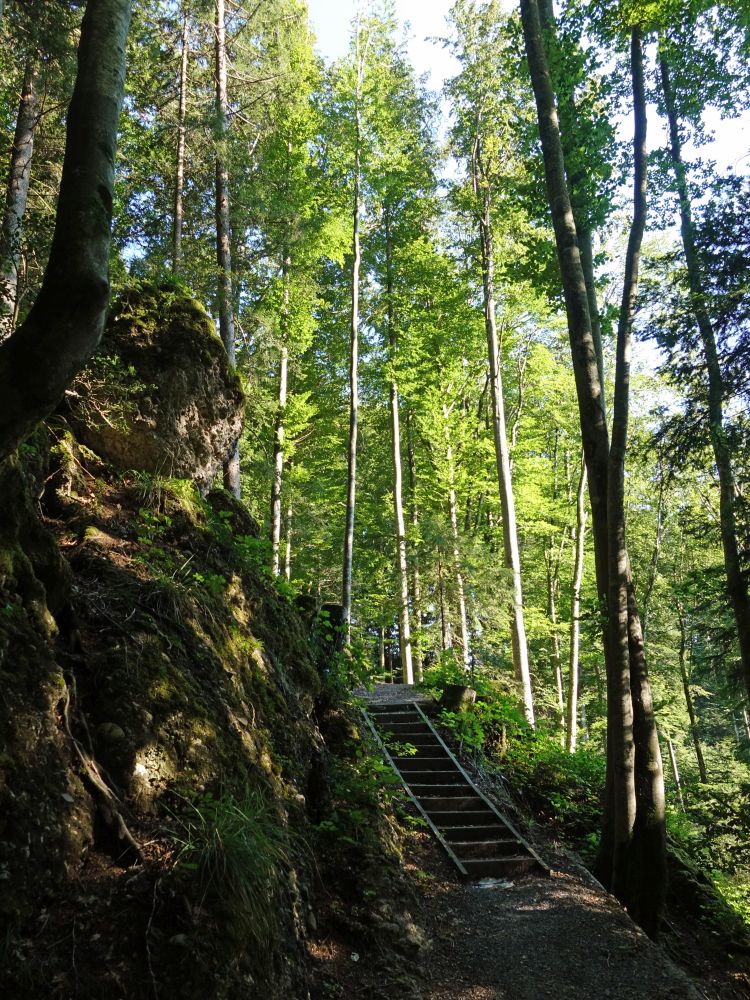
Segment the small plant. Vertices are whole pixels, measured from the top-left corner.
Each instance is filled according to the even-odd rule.
[[[226,791],[215,797],[209,794],[193,800],[181,796],[179,811],[173,813],[172,839],[175,846],[175,867],[178,872],[195,872],[201,905],[208,902],[226,914],[229,925],[238,939],[246,939],[257,955],[268,955],[278,927],[279,908],[276,904],[283,874],[293,863],[288,837],[272,807],[261,793],[249,790],[240,800]]]

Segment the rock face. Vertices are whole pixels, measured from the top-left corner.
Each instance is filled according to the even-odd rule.
[[[98,354],[74,385],[69,396],[76,435],[89,448],[119,468],[140,470],[170,477],[192,479],[205,493],[241,431],[244,400],[239,379],[229,366],[226,352],[202,304],[175,288],[142,284],[125,292],[113,307]]]

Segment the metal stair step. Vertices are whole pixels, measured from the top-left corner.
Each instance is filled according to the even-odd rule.
[[[425,784],[409,782],[408,783],[414,795],[421,800],[428,798],[440,797],[441,798],[466,798],[471,796],[472,788],[465,782],[457,784],[441,784],[431,783]]]
[[[453,851],[461,860],[472,859],[486,860],[518,854],[522,848],[518,841],[514,838],[486,840],[479,840],[467,842],[463,841],[456,841],[446,835],[446,840]]]
[[[493,815],[489,807],[477,796],[463,796],[459,797],[423,795],[418,797],[423,807],[429,813],[452,812],[452,813],[469,811],[478,815],[483,814],[490,817]]]
[[[399,756],[393,756],[393,761],[400,772],[404,774],[414,771],[427,771],[434,770],[436,771],[451,770],[451,773],[461,773],[458,769],[450,760],[446,755],[438,756],[428,756],[424,754],[419,755]]]
[[[496,839],[503,839],[513,836],[506,826],[502,825],[493,817],[494,823],[488,824],[486,814],[482,814],[485,822],[474,825],[441,825],[441,831],[447,841],[452,842],[486,841]],[[459,824],[464,823],[465,812],[459,815]]]
[[[456,769],[419,769],[416,768],[403,771],[403,776],[409,785],[443,785],[447,784],[456,785],[466,785],[466,781],[463,775]]]
[[[441,832],[448,828],[454,828],[462,824],[468,825],[485,826],[494,819],[494,815],[487,809],[477,810],[443,808],[438,810],[426,808],[424,809]]]
[[[538,871],[540,867],[535,858],[528,854],[517,854],[509,856],[486,859],[459,859],[469,876],[474,877],[514,877],[534,871]]]

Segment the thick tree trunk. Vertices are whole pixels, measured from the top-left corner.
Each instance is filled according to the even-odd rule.
[[[181,37],[181,59],[179,85],[176,162],[174,207],[172,271],[176,276],[180,271],[183,222],[183,203],[185,168],[186,119],[189,49],[188,12],[184,10]]]
[[[10,336],[15,326],[18,306],[18,278],[21,255],[22,225],[26,209],[33,153],[34,137],[38,112],[38,98],[36,90],[36,69],[34,57],[27,57],[12,149],[5,205],[0,236],[0,342]]]
[[[391,427],[394,514],[396,533],[396,552],[400,585],[399,594],[399,641],[403,682],[408,685],[414,684],[414,676],[409,609],[409,581],[407,559],[406,534],[403,500],[403,481],[401,451],[399,399],[395,371],[397,348],[397,335],[394,305],[391,224],[390,207],[385,212],[386,255],[386,284],[387,306],[386,313],[391,371],[392,375],[389,386]]]
[[[287,583],[291,582],[292,549],[293,533],[293,508],[291,499],[289,499],[286,507],[284,531],[285,543],[284,576]],[[291,472],[292,465],[290,462],[289,472]]]
[[[349,374],[350,386],[350,410],[348,448],[347,491],[343,557],[342,591],[343,619],[348,644],[351,640],[353,547],[356,494],[356,474],[359,400],[358,387],[358,358],[359,294],[361,260],[360,225],[361,146],[362,142],[361,98],[364,75],[364,62],[360,52],[360,29],[357,23],[357,78],[355,100],[355,152],[352,218],[352,259]]]
[[[130,18],[132,0],[98,0],[88,3],[81,28],[76,81],[67,119],[66,144],[54,234],[42,287],[28,318],[0,348],[0,461],[7,457],[38,423],[54,410],[71,379],[87,362],[99,344],[109,297],[108,272],[116,139],[124,86],[125,44]]]
[[[692,694],[687,666],[687,632],[685,616],[682,606],[678,604],[678,617],[680,628],[679,662],[681,678],[686,705],[690,723],[690,729],[701,783],[707,784],[708,780]]]
[[[542,39],[537,0],[520,0],[527,57],[534,90],[547,186],[564,289],[583,440],[589,481],[598,594],[604,608],[610,592],[613,599],[605,641],[608,683],[608,766],[605,819],[598,871],[605,884],[613,886],[636,920],[652,935],[658,930],[663,903],[666,876],[662,770],[646,670],[641,631],[621,524],[608,527],[607,510],[609,451],[599,361],[591,321],[587,291],[565,173],[564,160],[554,95]],[[634,93],[638,86],[637,74],[642,75],[638,32],[634,33],[632,45]],[[623,391],[626,386],[621,377],[619,435],[623,432]],[[635,94],[637,128],[640,124],[640,96]],[[609,566],[618,574],[610,591]],[[610,538],[616,550],[609,556]]]
[[[703,350],[708,386],[709,432],[720,484],[720,528],[728,592],[736,623],[744,683],[750,697],[750,601],[747,578],[742,569],[738,543],[736,517],[736,486],[729,441],[724,423],[723,411],[725,388],[714,329],[707,310],[703,274],[696,246],[695,234],[679,129],[675,94],[672,86],[667,59],[663,54],[660,60],[662,88],[670,135],[670,154],[679,200],[682,239],[690,291],[691,307],[697,323]]]
[[[630,874],[627,857],[632,841],[636,815],[635,754],[629,632],[629,594],[630,574],[626,543],[625,504],[625,459],[628,429],[632,331],[637,295],[640,254],[646,219],[646,117],[639,29],[633,29],[631,52],[634,88],[635,129],[634,150],[634,211],[626,255],[623,293],[618,323],[615,386],[607,495],[608,553],[608,607],[610,674],[608,705],[613,727],[622,728],[625,734],[624,750],[614,761],[616,786],[628,786],[627,796],[615,797],[613,890],[620,899],[628,897]]]
[[[522,691],[524,711],[527,720],[533,726],[535,721],[523,606],[523,594],[519,546],[512,485],[497,331],[494,286],[494,252],[491,227],[489,194],[485,183],[482,210],[480,217],[480,235],[482,255],[484,309],[492,403],[492,420],[503,530],[504,564],[511,574],[513,591],[510,612],[511,635],[514,670]],[[475,173],[475,183],[478,187],[478,177]]]
[[[220,335],[233,368],[235,364],[235,336],[233,308],[229,176],[227,157],[228,111],[225,0],[216,0],[215,13],[215,100],[217,127],[215,172],[216,178],[216,234],[218,277],[218,299]],[[240,481],[239,442],[236,442],[229,457],[224,462],[223,475],[224,487],[239,499],[241,491]]]
[[[444,426],[446,442],[446,454],[448,473],[449,501],[449,513],[453,545],[453,561],[459,613],[460,636],[464,669],[471,670],[471,655],[463,576],[461,564],[455,484],[455,467],[449,425],[449,408],[443,403]]]
[[[571,591],[571,611],[568,696],[566,722],[566,748],[569,753],[574,753],[577,746],[577,723],[579,688],[580,632],[581,598],[584,562],[586,517],[585,494],[587,477],[585,461],[582,456],[576,507],[576,523],[574,543],[574,561]]]

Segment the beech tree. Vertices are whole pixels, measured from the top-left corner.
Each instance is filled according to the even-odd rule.
[[[81,29],[76,81],[68,112],[66,144],[54,234],[42,287],[26,320],[0,347],[0,460],[4,459],[55,408],[70,381],[92,355],[100,341],[109,295],[108,273],[116,140],[124,87],[125,46],[131,11],[130,0],[102,0],[87,5]]]

